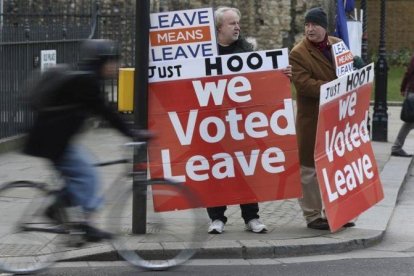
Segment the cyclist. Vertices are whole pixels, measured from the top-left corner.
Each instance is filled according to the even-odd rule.
[[[50,80],[49,84],[55,82],[53,88],[47,88],[37,86],[37,90],[50,90],[50,92],[43,92],[41,105],[36,108],[34,125],[29,132],[25,143],[23,152],[30,155],[49,159],[64,180],[64,187],[56,197],[56,201],[46,209],[45,215],[59,224],[64,220],[64,207],[75,206],[80,206],[84,214],[84,221],[80,225],[87,241],[98,241],[104,239],[110,239],[112,235],[91,225],[91,217],[101,204],[103,199],[98,196],[99,181],[97,172],[92,162],[91,156],[84,147],[77,144],[74,140],[75,136],[79,133],[85,120],[92,115],[99,115],[108,121],[115,128],[125,135],[131,137],[141,136],[145,139],[145,132],[137,133],[130,129],[113,110],[106,105],[104,98],[104,92],[101,88],[101,80],[116,76],[117,62],[119,58],[118,49],[114,41],[98,39],[100,40],[87,40],[80,45],[81,57],[77,71],[71,69],[63,73],[61,77]],[[32,96],[33,102],[39,101],[39,97]],[[37,91],[32,94],[36,95]]]

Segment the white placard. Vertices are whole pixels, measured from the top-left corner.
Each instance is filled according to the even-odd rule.
[[[52,67],[56,66],[57,62],[57,55],[56,50],[41,50],[41,54],[40,63],[41,71],[43,71],[51,67]]]
[[[204,57],[215,56],[218,54],[214,21],[214,17],[212,8],[203,8],[199,9],[194,9],[150,14],[150,49],[149,58],[150,62],[172,61],[182,59],[190,59]]]
[[[353,70],[353,56],[352,52],[351,52],[343,41],[338,42],[332,45],[332,53],[334,58],[336,70],[336,73],[337,77],[340,77],[347,74],[351,73]]]
[[[259,72],[271,70],[275,70],[287,67],[289,63],[288,58],[288,49],[286,48],[281,49],[253,52],[218,56],[206,58],[180,60],[165,62],[159,62],[151,63],[149,67],[149,82],[159,82],[200,78],[208,76],[231,75],[244,73]]]
[[[354,56],[361,56],[362,36],[362,23],[359,21],[347,21],[348,34],[349,40],[349,46],[351,51]]]

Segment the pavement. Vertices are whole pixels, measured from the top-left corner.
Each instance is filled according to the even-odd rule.
[[[383,200],[359,216],[355,221],[356,226],[352,228],[342,229],[334,233],[327,231],[313,230],[307,228],[296,199],[283,200],[260,203],[260,218],[267,226],[268,232],[264,234],[257,234],[245,231],[238,206],[230,206],[226,212],[228,221],[225,227],[225,232],[219,235],[205,235],[206,241],[195,258],[275,258],[319,254],[328,254],[364,248],[380,243],[387,230],[387,226],[391,218],[398,199],[398,195],[412,166],[412,158],[390,157],[390,149],[402,123],[399,118],[400,106],[388,106],[388,142],[372,142],[374,153],[380,172],[380,176],[385,195]],[[24,156],[15,151],[0,154],[0,180],[4,181],[20,179],[30,179],[45,180],[50,179],[50,171],[47,164],[38,159]],[[108,160],[115,159],[120,156],[119,147],[125,140],[113,130],[105,128],[94,128],[83,135],[81,140],[95,155],[98,160]],[[113,261],[121,259],[107,243],[95,243],[79,249],[70,250],[66,257],[65,261]],[[111,183],[120,170],[115,168],[101,170],[105,187]],[[189,220],[178,220],[175,231],[185,236],[189,228],[187,224]],[[414,152],[414,133],[409,134],[404,149],[408,152]],[[3,207],[4,202],[0,201],[0,216],[13,215],[14,211]],[[147,245],[142,250],[169,250],[165,244],[159,244],[157,248]],[[207,230],[207,224],[201,223],[197,225],[201,237]],[[207,218],[206,212],[202,210],[203,219]],[[149,228],[149,233],[154,233],[154,229]]]

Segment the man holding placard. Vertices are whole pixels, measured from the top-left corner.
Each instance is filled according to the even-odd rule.
[[[219,7],[215,12],[215,18],[217,33],[219,55],[254,51],[253,50],[253,46],[244,39],[240,37],[240,27],[239,23],[241,15],[239,9],[228,7]],[[258,213],[259,209],[258,203],[240,204],[242,215],[247,229],[257,233],[266,232],[266,226],[261,222],[260,222]],[[227,220],[224,214],[228,206],[219,206],[215,207],[210,207],[206,209],[212,222],[209,227],[208,232],[212,234],[221,234],[224,230],[224,226]]]
[[[235,53],[250,52],[254,50],[254,46],[240,36],[240,20],[241,14],[238,9],[230,7],[219,7],[215,12],[215,23],[217,32],[218,48],[219,55],[233,54]],[[246,226],[246,230],[256,233],[261,233],[266,232],[266,225],[261,222],[258,215],[259,209],[258,203],[249,203],[247,204],[240,204],[242,216]],[[212,222],[207,231],[212,234],[221,234],[224,230],[224,226],[228,218],[224,214],[228,206],[207,207],[208,214]],[[291,66],[286,67],[282,72],[291,78]]]
[[[323,206],[315,168],[314,152],[318,119],[320,95],[320,87],[324,84],[336,79],[337,77],[337,69],[335,66],[335,58],[332,52],[332,45],[342,41],[338,38],[327,35],[328,22],[326,12],[321,8],[312,8],[305,14],[305,38],[297,45],[292,50],[289,58],[290,62],[293,67],[293,74],[292,79],[297,92],[297,112],[296,125],[299,148],[299,153],[301,168],[301,177],[303,196],[299,201],[308,228],[320,230],[329,230],[330,228],[323,211]],[[344,227],[351,227],[356,224],[349,222],[344,225]]]

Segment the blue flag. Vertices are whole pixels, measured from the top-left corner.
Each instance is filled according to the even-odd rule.
[[[343,0],[337,0],[337,8],[336,21],[336,25],[335,36],[341,38],[348,47],[349,49],[349,41],[348,34],[347,21],[344,4]],[[349,0],[347,0],[348,3]]]
[[[355,7],[355,1],[353,0],[345,0],[345,12],[348,13],[353,12]]]

